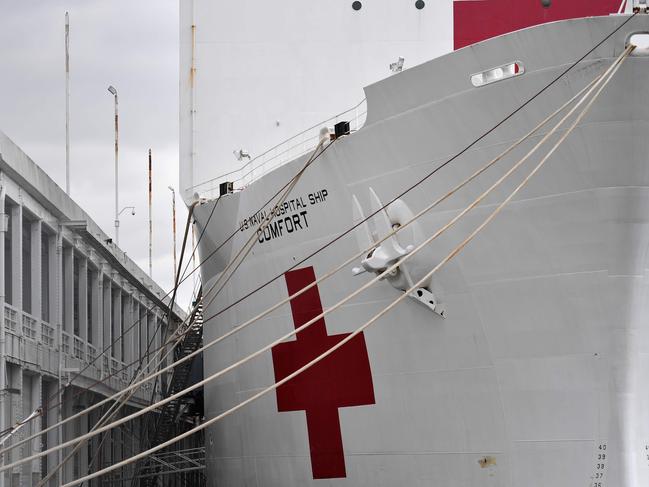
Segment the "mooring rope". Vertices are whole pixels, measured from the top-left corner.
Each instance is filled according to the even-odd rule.
[[[304,325],[276,341],[221,371],[214,374],[200,382],[180,392],[162,400],[150,406],[90,433],[83,435],[79,438],[56,446],[44,452],[0,468],[0,472],[60,449],[74,444],[84,438],[88,438],[101,433],[163,405],[202,385],[215,379],[266,351],[309,326],[319,319],[325,314],[333,311],[366,289],[405,262],[458,221],[463,216],[481,202],[490,193],[531,156],[529,153],[470,205],[441,229],[411,252],[392,265],[388,269],[320,315]],[[586,113],[592,104],[617,71],[622,62],[632,49],[631,45],[609,68],[604,75],[606,79],[600,78],[588,91],[580,101],[537,145],[533,151],[554,134],[567,118],[572,115],[583,102],[602,84],[595,96],[579,116],[576,121],[547,156],[542,161],[541,165],[545,162],[558,146],[574,128]],[[395,305],[417,287],[413,287],[389,306]],[[264,391],[268,392],[282,384],[279,383]],[[203,428],[206,422],[197,429],[190,430],[190,434]],[[519,187],[504,204],[508,202],[518,191]],[[537,167],[526,181],[541,167]],[[436,272],[440,268],[438,264],[432,272]],[[418,285],[427,279],[419,280]],[[95,477],[84,477],[83,480]],[[102,472],[108,472],[105,468]],[[182,439],[180,436],[175,439]]]
[[[130,385],[125,389],[105,399],[74,415],[69,417],[41,432],[11,446],[7,450],[21,445],[60,425],[76,419],[113,400],[117,399],[130,390],[138,388],[152,379],[195,357],[206,350],[261,319],[288,302],[329,278],[363,255],[373,248],[405,228],[429,211],[440,204],[468,184],[535,134],[549,122],[603,77],[606,73],[602,73],[593,80],[576,94],[524,136],[511,145],[504,151],[479,169],[444,195],[422,210],[410,219],[367,248],[362,250],[335,268],[308,285],[293,294],[273,305],[249,320],[237,326],[223,335],[211,341],[200,348],[177,361]],[[538,144],[528,156],[538,149]],[[1,455],[5,450],[0,450]]]
[[[502,210],[544,165],[551,156],[565,140],[588,112],[598,97],[634,47],[630,45],[622,55],[621,59],[606,80],[567,131],[563,134],[550,151],[509,195],[479,226],[428,273],[403,294],[361,326],[348,335],[342,340],[303,366],[281,380],[257,393],[217,416],[157,446],[80,479],[64,484],[63,487],[71,487],[100,476],[138,460],[169,446],[176,442],[202,430],[271,392],[320,362],[357,336],[394,308],[412,292],[426,282],[447,263],[462,251]],[[396,269],[401,261],[391,266],[391,270]]]

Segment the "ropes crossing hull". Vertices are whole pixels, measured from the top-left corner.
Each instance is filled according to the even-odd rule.
[[[649,485],[649,198],[649,57],[639,48],[628,57],[587,114],[547,162],[483,232],[437,272],[427,285],[436,307],[410,297],[320,363],[269,394],[211,426],[206,432],[207,478],[212,486],[422,486],[633,487]],[[204,340],[206,344],[319,278],[362,249],[362,242],[382,237],[380,213],[293,269],[298,262],[398,196],[387,212],[392,226],[401,224],[498,155],[605,71],[625,48],[630,35],[649,31],[649,15],[586,18],[550,23],[507,34],[432,60],[367,87],[367,119],[361,128],[330,143],[307,167],[266,229],[256,230],[270,212],[258,210],[304,166],[310,153],[273,170],[236,192],[196,206],[197,232],[206,231],[200,247],[201,260],[216,252],[202,267],[203,289],[209,289],[251,235],[257,242],[205,311]],[[212,418],[283,378],[333,346],[404,293],[394,279],[383,279],[288,341],[205,386],[206,419]],[[204,354],[205,377],[219,371],[309,321],[369,281],[375,274],[363,271],[360,259]],[[565,131],[567,125],[475,208],[403,266],[414,280],[421,278],[463,241],[514,189]],[[401,249],[416,247],[464,209],[548,133],[552,122],[466,186],[396,235]],[[422,183],[400,195],[530,99],[529,104]],[[491,68],[514,66],[511,78],[490,82]],[[614,34],[539,95],[539,91],[615,30]],[[237,300],[277,276],[273,282],[236,305]],[[220,246],[237,227],[235,238]]]

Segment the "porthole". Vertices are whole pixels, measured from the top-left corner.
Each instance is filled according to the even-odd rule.
[[[357,11],[361,9],[362,7],[362,3],[359,1],[357,0],[353,2],[352,5],[353,10]]]

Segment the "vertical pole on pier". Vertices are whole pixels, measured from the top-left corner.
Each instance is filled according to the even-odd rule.
[[[173,277],[175,282],[175,278],[177,271],[177,263],[176,240],[176,236],[177,232],[176,225],[176,211],[175,190],[172,194],[172,202],[173,234],[173,241],[174,263],[174,270]]]
[[[177,237],[176,220],[176,209],[175,190],[172,186],[168,186],[168,188],[172,193],[172,223],[173,245],[173,267],[172,282],[176,283],[175,282],[177,270],[177,256],[176,241]]]
[[[69,79],[70,81],[69,58],[69,15],[66,11],[65,18],[65,88],[66,92],[65,99],[66,112],[65,125],[66,149],[65,158],[66,156],[66,193],[70,196],[70,136],[69,132],[70,122],[70,112],[69,108],[70,90]]]
[[[115,113],[114,117],[115,131],[115,202],[115,229],[116,243],[119,247],[119,184],[118,169],[119,137],[119,126],[118,103],[118,98],[116,94],[114,98],[115,102]]]
[[[152,277],[152,212],[152,153],[150,148],[148,154],[148,199],[149,233],[149,276]]]
[[[196,147],[196,135],[195,131],[196,113],[195,94],[196,72],[196,30],[195,9],[194,0],[191,0],[191,19],[192,23],[191,28],[191,66],[189,75],[190,77],[190,125],[191,139],[189,173],[188,179],[190,182],[192,191],[196,183],[194,178]],[[186,191],[186,188],[180,187],[181,191]]]
[[[4,179],[2,174],[0,174],[0,246],[2,250],[0,253],[0,306],[2,310],[2,315],[4,318],[5,298],[5,254],[4,250],[9,218],[5,209],[5,196],[6,192]],[[6,366],[6,331],[3,323],[0,327],[0,427],[3,431],[10,426],[8,419],[8,400]],[[5,487],[5,477],[3,474],[0,479],[0,487]]]
[[[111,85],[108,88],[108,92],[114,96],[114,144],[115,166],[115,219],[114,223],[115,227],[115,244],[119,246],[119,188],[118,168],[119,138],[119,126],[118,103],[118,94],[116,88]]]
[[[64,361],[63,355],[64,351],[63,346],[63,336],[64,320],[62,303],[63,297],[62,281],[63,271],[62,261],[63,243],[62,235],[63,229],[60,224],[56,236],[56,257],[55,255],[56,262],[55,266],[56,270],[56,292],[54,298],[56,302],[55,308],[56,312],[55,318],[58,326],[58,388],[57,393],[58,397],[57,414],[57,420],[59,424],[57,431],[58,444],[64,443],[64,429],[61,423],[63,419],[63,403],[64,393],[62,380]],[[63,463],[63,449],[57,450],[57,462],[59,465]],[[60,471],[58,480],[61,485],[63,480],[64,471]]]

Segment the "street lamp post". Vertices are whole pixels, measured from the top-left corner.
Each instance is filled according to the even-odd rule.
[[[118,106],[118,96],[117,91],[112,85],[108,87],[108,91],[114,96],[114,106],[115,108],[114,121],[115,143],[114,141],[115,164],[115,223],[114,221],[115,229],[115,242],[118,247],[119,245],[119,197],[118,163],[119,141],[119,129]]]
[[[173,242],[173,282],[175,286],[176,275],[177,273],[177,263],[176,240],[176,214],[175,193],[175,189],[171,186],[167,186],[172,193],[172,220]]]

